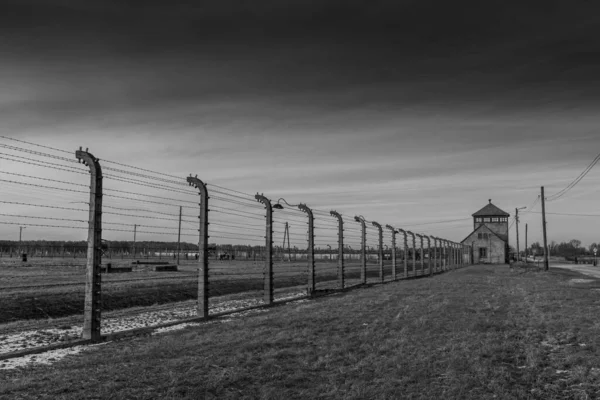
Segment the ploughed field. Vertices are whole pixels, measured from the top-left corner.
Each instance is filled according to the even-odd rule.
[[[18,258],[0,258],[0,324],[25,319],[54,318],[84,313],[86,260],[82,258],[36,258],[23,262]],[[102,310],[107,311],[197,299],[198,260],[182,260],[177,271],[156,272],[153,265],[132,265],[132,260],[105,259],[102,266],[110,262],[113,268],[124,267],[133,267],[132,272],[120,273],[102,273]],[[220,261],[211,259],[209,265],[209,297],[238,293],[247,293],[249,297],[262,297],[264,282],[264,261],[228,260]],[[307,284],[307,260],[290,261],[274,261],[273,272],[275,293],[295,290]],[[339,288],[337,260],[315,260],[316,290],[323,290]],[[345,266],[345,287],[360,284],[360,261],[347,259]],[[370,260],[367,265],[367,283],[380,282],[378,262]],[[392,280],[392,261],[386,260],[384,264],[384,281]],[[418,276],[428,272],[426,261],[424,273],[420,270],[422,265],[417,261],[415,274],[409,262],[408,276]],[[404,268],[402,262],[398,260],[397,279],[404,277]],[[157,259],[140,259],[140,263],[159,260]]]

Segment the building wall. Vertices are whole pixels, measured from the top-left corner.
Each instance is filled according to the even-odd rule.
[[[474,229],[477,229],[479,226],[484,225],[494,232],[498,234],[506,236],[508,239],[508,223],[506,222],[500,222],[494,223],[486,222],[480,223],[482,222],[478,222],[474,224]]]
[[[499,263],[504,264],[506,260],[506,242],[491,234],[489,239],[478,239],[478,234],[480,231],[471,234],[463,243],[469,245],[473,245],[473,249],[474,263],[490,263],[497,264]],[[488,256],[485,258],[479,259],[479,247],[484,247],[488,249]],[[484,228],[482,232],[486,232]]]

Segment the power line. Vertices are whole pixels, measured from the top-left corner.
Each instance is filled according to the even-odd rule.
[[[581,181],[587,174],[596,164],[600,159],[600,152],[589,165],[568,185],[560,191],[552,195],[546,197],[546,201],[553,201],[558,199],[563,196],[567,193]]]
[[[550,212],[546,212],[547,216],[548,214],[552,215],[571,216],[576,216],[595,217],[600,217],[600,214],[588,214],[568,213],[560,213]],[[532,213],[541,214],[541,212],[540,212],[534,212]]]

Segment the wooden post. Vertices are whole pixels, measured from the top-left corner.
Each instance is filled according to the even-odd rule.
[[[343,289],[345,285],[344,278],[344,255],[343,251],[344,247],[343,223],[343,219],[341,215],[335,211],[330,211],[330,215],[334,216],[338,221],[338,285],[340,289]]]
[[[272,251],[273,243],[272,237],[273,235],[272,206],[270,200],[263,195],[257,193],[254,198],[265,205],[266,213],[266,224],[265,247],[266,252],[265,256],[264,273],[264,302],[268,305],[272,305],[274,300],[273,269]]]
[[[199,190],[200,199],[199,229],[198,258],[198,266],[199,270],[198,279],[198,289],[197,312],[199,317],[207,318],[209,314],[209,293],[208,289],[209,281],[209,273],[208,226],[208,202],[209,198],[206,186],[199,178],[190,176],[186,179],[189,184]]]
[[[527,248],[528,244],[527,242],[528,236],[528,225],[526,222],[525,229],[525,263],[527,263],[528,247]]]
[[[542,185],[541,190],[541,194],[542,216],[543,233],[544,255],[544,270],[547,271],[549,270],[549,258],[547,240],[546,222],[545,203],[544,187]]]
[[[102,197],[103,193],[102,172],[99,160],[90,153],[81,149],[76,152],[76,158],[89,167],[91,180],[90,187],[89,219],[88,224],[88,238],[86,272],[86,283],[84,307],[84,323],[82,335],[84,339],[88,339],[98,343],[101,339],[101,254],[102,226],[101,222],[102,218]]]

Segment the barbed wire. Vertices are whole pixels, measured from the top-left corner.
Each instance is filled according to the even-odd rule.
[[[41,224],[18,223],[17,223],[2,221],[0,221],[0,224],[13,225],[29,226],[44,227],[62,228],[75,229],[88,229],[88,227],[68,226],[51,225]]]
[[[69,151],[52,147],[26,141],[9,137],[1,135],[0,134],[0,138],[31,145],[56,151],[63,152],[69,154],[73,154],[74,152]]]
[[[90,210],[81,209],[66,207],[55,206],[41,205],[36,204],[19,202],[3,201],[0,200],[0,203],[7,204],[21,205],[38,207],[45,208],[61,209],[65,210],[76,211],[84,211],[86,212]]]
[[[176,188],[168,186],[157,184],[153,184],[150,182],[125,178],[110,174],[104,174],[103,177],[110,180],[120,181],[120,182],[138,185],[162,190],[166,190],[179,193],[191,195],[198,196],[198,191],[187,190],[187,191],[180,188]]]
[[[216,209],[215,211],[222,210],[224,210],[228,212],[242,212],[240,210],[225,207],[213,205],[209,205],[209,207],[211,210]],[[263,214],[259,214],[251,212],[243,211],[246,215],[249,215],[265,218],[265,215]]]
[[[9,161],[22,163],[30,165],[68,172],[89,175],[89,170],[72,166],[58,164],[47,162],[41,163],[42,161],[37,162],[38,160],[33,159],[29,158],[0,152],[0,155],[11,157],[11,158],[4,157],[0,156],[1,159],[4,159]],[[24,159],[29,161],[16,160],[12,158],[19,158]]]
[[[164,182],[183,186],[188,187],[190,186],[184,178],[178,178],[182,181],[177,181],[165,179],[154,176],[136,173],[134,172],[122,170],[121,169],[104,166],[103,165],[102,169],[107,171],[111,171],[133,176]]]
[[[27,183],[23,182],[15,181],[0,179],[1,182],[4,182],[17,184],[42,188],[49,189],[64,191],[70,192],[77,193],[89,194],[89,191],[80,191],[72,189],[62,188],[50,186],[34,184],[32,183]]]
[[[244,218],[262,221],[264,222],[265,220],[265,216],[258,217],[251,215],[247,215],[226,211],[222,211],[218,209],[214,210],[210,210],[216,213],[222,214],[226,215],[237,216]]]
[[[78,160],[59,156],[54,155],[46,153],[34,151],[35,150],[26,149],[14,146],[12,146],[4,144],[0,144],[0,147],[12,150],[19,151],[44,157],[56,159],[67,162],[72,163],[79,164]]]
[[[176,227],[167,227],[163,226],[147,225],[140,224],[122,223],[103,221],[102,220],[102,224],[129,226],[135,225],[138,227],[158,228],[161,229],[174,230],[176,231],[180,228]],[[196,231],[199,229],[181,228],[181,231]]]
[[[16,176],[24,177],[32,179],[35,179],[47,181],[59,183],[70,185],[84,187],[88,187],[89,189],[89,185],[84,184],[80,184],[71,182],[58,180],[54,179],[29,175],[16,173],[5,171],[0,171],[0,173]]]
[[[154,198],[168,200],[176,201],[184,203],[193,204],[197,204],[197,202],[190,201],[186,200],[180,200],[167,197],[152,195],[140,193],[126,191],[114,189],[107,188],[103,188],[103,190],[113,191],[118,193],[129,194]]]
[[[72,219],[64,218],[49,217],[31,216],[24,215],[10,214],[0,213],[0,216],[16,217],[21,218],[39,219],[52,220],[57,220],[75,222],[81,222],[86,223],[89,221],[85,220]]]

